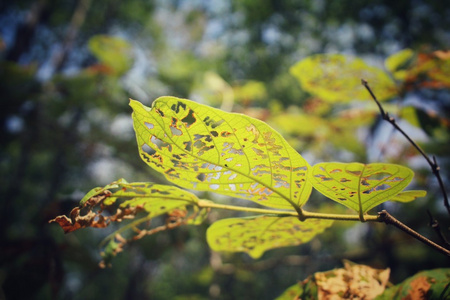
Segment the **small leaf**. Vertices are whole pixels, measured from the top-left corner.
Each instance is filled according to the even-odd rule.
[[[412,190],[408,191],[404,191],[398,194],[389,201],[393,201],[405,203],[410,202],[420,197],[425,197],[427,193],[426,191],[422,190]]]
[[[83,199],[80,203],[80,207],[74,208],[71,212],[69,218],[65,216],[59,216],[49,222],[57,222],[66,233],[74,231],[81,228],[90,227],[102,228],[107,226],[112,222],[120,222],[126,219],[134,219],[138,213],[143,211],[147,212],[146,220],[172,211],[177,208],[183,208],[187,205],[196,206],[198,199],[195,195],[175,187],[150,183],[128,183],[122,179],[105,186],[104,188],[96,188],[90,191]],[[106,207],[111,207],[112,210],[117,212],[106,215],[102,214]],[[120,203],[116,209],[112,207],[120,199]]]
[[[315,165],[312,169],[310,178],[314,187],[320,192],[329,198],[358,212],[361,215],[365,213],[372,208],[394,197],[404,189],[410,182],[414,175],[413,171],[406,167],[392,164],[376,163],[366,165],[359,163],[333,163],[320,163]]]
[[[229,113],[190,101],[173,97],[161,97],[154,102],[151,109],[132,99],[129,104],[133,109],[133,119],[141,158],[151,167],[163,174],[170,181],[182,187],[204,191],[209,191],[250,200],[266,206],[275,208],[292,209],[304,204],[310,196],[311,186],[306,181],[309,165],[276,131],[263,122],[241,114]]]
[[[400,80],[405,80],[408,75],[408,68],[414,56],[414,52],[410,49],[404,49],[400,51],[389,56],[385,61],[385,65],[386,69],[392,73],[395,79]]]
[[[89,48],[92,52],[102,63],[111,68],[111,69],[115,74],[120,75],[126,71],[131,67],[132,60],[130,59],[131,55],[131,45],[126,41],[120,38],[106,35],[96,35],[89,40]]]
[[[333,221],[329,220],[309,219],[303,222],[294,217],[280,217],[273,215],[265,215],[256,217],[223,219],[212,224],[207,231],[207,240],[210,247],[215,251],[245,252],[256,259],[262,256],[265,251],[276,248],[303,244],[309,241],[318,234],[323,232],[326,228],[330,227]]]
[[[292,75],[298,79],[302,86],[302,88],[312,94],[317,96],[326,101],[333,102],[349,102],[355,100],[371,100],[371,96],[364,88],[361,84],[361,79],[368,81],[380,101],[389,99],[397,94],[396,88],[394,83],[386,73],[381,69],[367,65],[363,60],[339,54],[319,54],[308,57],[291,67],[290,71]]]

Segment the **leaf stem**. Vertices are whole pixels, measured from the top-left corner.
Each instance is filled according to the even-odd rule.
[[[367,90],[370,94],[373,99],[376,103],[380,111],[380,113],[383,119],[388,122],[396,129],[410,142],[412,146],[418,150],[420,154],[424,157],[430,166],[433,173],[437,179],[444,198],[444,205],[450,215],[450,206],[448,198],[443,181],[440,175],[440,168],[434,155],[432,161],[427,154],[422,150],[420,146],[413,141],[399,126],[396,122],[395,118],[391,117],[387,112],[385,112],[381,104],[378,100],[369,86],[367,81],[361,78],[361,83]]]
[[[199,200],[198,206],[202,208],[213,208],[230,210],[237,211],[249,212],[265,214],[274,214],[280,216],[289,216],[298,217],[302,221],[309,219],[326,219],[330,220],[353,221],[360,221],[360,215],[334,214],[310,212],[306,211],[302,209],[302,214],[300,215],[295,211],[284,211],[271,209],[255,208],[245,207],[230,205],[220,204],[212,202],[208,200]],[[364,215],[364,221],[380,222],[379,217],[374,215]]]
[[[304,211],[303,209],[303,215],[306,219],[310,218],[319,219],[327,219],[331,220],[348,221],[357,221],[366,222],[364,221],[380,222],[378,216],[372,215],[363,215],[363,220],[361,220],[361,216],[360,215],[340,214],[334,214],[320,213]]]

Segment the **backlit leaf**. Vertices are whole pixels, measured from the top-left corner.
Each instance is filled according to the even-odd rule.
[[[309,165],[283,138],[280,134],[263,122],[241,114],[229,113],[187,100],[173,97],[161,97],[154,102],[151,109],[132,99],[130,104],[134,111],[133,118],[140,156],[149,166],[165,175],[168,180],[182,187],[204,191],[209,191],[250,200],[269,207],[291,209],[305,203],[311,193],[311,186],[306,181]]]
[[[365,213],[372,208],[386,201],[390,200],[402,191],[410,182],[414,175],[413,171],[406,167],[398,165],[381,163],[366,164],[356,163],[321,163],[317,164],[312,168],[311,179],[313,186],[320,192],[329,198],[358,212],[360,215]]]
[[[405,203],[410,202],[420,197],[425,197],[427,193],[426,191],[422,190],[413,190],[409,191],[404,191],[398,194],[389,201],[393,201]]]
[[[132,61],[131,56],[131,45],[126,41],[120,38],[106,35],[98,35],[93,37],[89,41],[89,48],[96,57],[105,65],[111,68],[111,71],[115,74],[120,75],[129,69],[131,66]]]
[[[339,54],[318,54],[306,58],[291,67],[290,71],[292,75],[298,79],[301,84],[303,89],[314,95],[319,97],[324,100],[332,102],[349,102],[355,100],[371,100],[370,95],[361,84],[361,79],[368,81],[378,99],[382,101],[391,98],[397,94],[395,85],[391,78],[381,69],[367,65],[362,59],[347,56]]]
[[[137,213],[142,212],[146,212],[146,220],[163,214],[169,213],[177,209],[185,210],[185,206],[190,205],[195,206],[195,212],[199,212],[196,206],[198,199],[196,196],[188,192],[175,187],[150,183],[127,183],[125,180],[121,179],[101,188],[96,188],[90,191],[83,199],[80,203],[80,206],[73,209],[70,214],[70,218],[64,216],[60,216],[51,221],[59,224],[66,233],[85,227],[106,227],[112,222],[120,222],[125,219],[131,219],[135,218]],[[104,216],[103,212],[107,207],[110,212]]]
[[[402,80],[406,79],[408,75],[408,67],[410,67],[411,62],[414,57],[414,52],[410,49],[405,49],[393,54],[386,59],[385,62],[386,69],[392,73],[395,79]]]
[[[308,219],[303,222],[294,217],[280,217],[273,215],[265,215],[256,217],[223,219],[212,224],[207,231],[207,240],[210,247],[216,251],[245,252],[255,259],[261,257],[264,252],[270,249],[288,246],[300,245],[309,241],[315,236],[331,226],[333,221],[329,220],[312,219]]]

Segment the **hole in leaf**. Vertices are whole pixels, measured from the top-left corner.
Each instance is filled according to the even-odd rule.
[[[147,144],[143,144],[141,147],[141,150],[147,154],[150,155],[152,155],[156,153],[156,151],[148,145]]]
[[[395,182],[402,181],[405,179],[400,177],[395,177],[395,178],[385,181],[388,182]]]
[[[153,129],[154,127],[154,125],[150,123],[145,122],[146,127],[149,129]]]
[[[209,187],[214,190],[217,190],[220,186],[221,185],[215,184],[210,184]]]
[[[178,114],[180,111],[180,107],[184,109],[182,110],[186,110],[186,104],[185,104],[181,102],[177,102],[176,106],[174,103],[171,107],[171,110],[175,111]]]
[[[156,112],[162,117],[163,117],[166,115],[162,112],[164,111],[159,110],[161,109],[156,109]]]
[[[188,128],[193,125],[196,121],[196,119],[194,115],[194,112],[190,109],[189,108],[188,114],[181,120],[185,125]]]
[[[391,174],[384,172],[379,172],[381,173],[376,173],[369,176],[365,178],[368,180],[382,180],[387,178],[391,176]]]
[[[177,128],[176,128],[172,126],[171,125],[170,129],[173,135],[177,136],[181,136],[182,135],[182,131]]]
[[[172,145],[168,143],[167,143],[160,139],[155,136],[152,136],[150,140],[154,145],[158,147],[158,149],[163,150],[161,149],[165,147],[169,150],[168,151],[172,152]]]
[[[192,151],[192,143],[191,141],[188,141],[183,143],[185,146],[185,150],[190,151]]]
[[[378,190],[386,190],[390,188],[391,186],[386,184],[382,184],[382,185],[376,187],[375,189]]]

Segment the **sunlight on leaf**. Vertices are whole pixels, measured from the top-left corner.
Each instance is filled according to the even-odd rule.
[[[196,205],[198,201],[196,196],[188,192],[175,187],[150,183],[127,183],[125,180],[121,179],[101,188],[96,188],[90,191],[83,199],[80,203],[80,206],[73,209],[70,214],[70,218],[63,216],[59,216],[49,222],[55,222],[59,224],[66,233],[82,228],[89,227],[106,227],[112,222],[120,222],[126,219],[134,219],[139,212],[146,212],[145,218],[148,219],[170,212],[177,208],[185,210],[185,205],[191,205],[195,207],[195,211],[198,212]],[[108,206],[109,213],[105,215],[103,212]]]
[[[422,190],[412,190],[408,191],[404,191],[398,194],[389,201],[393,201],[405,203],[413,201],[418,198],[421,197],[425,197],[427,193],[426,191]]]
[[[371,100],[370,95],[361,84],[361,79],[367,80],[380,101],[389,99],[397,94],[395,85],[391,78],[381,69],[367,65],[363,60],[356,58],[339,54],[318,54],[306,58],[291,67],[290,71],[292,75],[298,79],[301,84],[303,89],[314,95],[319,97],[324,100],[332,102],[349,102],[355,100]]]
[[[308,114],[301,111],[293,113],[289,112],[279,114],[271,117],[269,122],[274,125],[277,129],[280,128],[283,132],[294,135],[297,137],[300,136],[304,137],[307,136],[313,136],[320,132],[327,130],[326,121],[319,117],[314,115]]]
[[[344,268],[315,273],[304,280],[290,287],[275,300],[310,299],[373,299],[384,292],[389,279],[390,269],[375,269],[365,265],[356,264],[344,259]]]
[[[410,182],[414,175],[413,171],[406,167],[398,165],[381,163],[375,163],[366,165],[359,163],[332,163],[320,163],[315,165],[312,169],[311,178],[313,186],[320,192],[329,198],[358,212],[360,215],[365,213],[372,208],[386,201],[390,200],[402,191]]]
[[[394,78],[398,80],[405,80],[408,75],[408,68],[411,61],[414,57],[414,52],[410,49],[404,49],[400,51],[389,56],[385,61],[385,65],[386,69],[392,73]]]
[[[262,256],[265,251],[275,248],[299,245],[308,242],[315,236],[319,234],[332,225],[333,221],[329,220],[309,219],[303,222],[294,217],[278,217],[274,215],[265,215],[256,217],[223,219],[212,224],[207,231],[207,240],[210,247],[216,251],[245,252],[256,259]]]
[[[131,45],[126,41],[120,38],[106,35],[96,35],[89,40],[89,48],[92,53],[97,57],[100,62],[111,68],[112,72],[118,75],[121,75],[131,67],[132,60],[131,58]]]
[[[280,134],[263,122],[241,114],[228,113],[188,100],[171,97],[161,97],[154,102],[152,108],[148,108],[137,101],[131,100],[130,105],[133,109],[133,119],[140,156],[148,165],[166,176],[169,181],[186,188],[213,192],[246,199],[268,207],[290,209],[305,203],[309,197],[312,187],[306,181],[309,165],[283,138]]]

